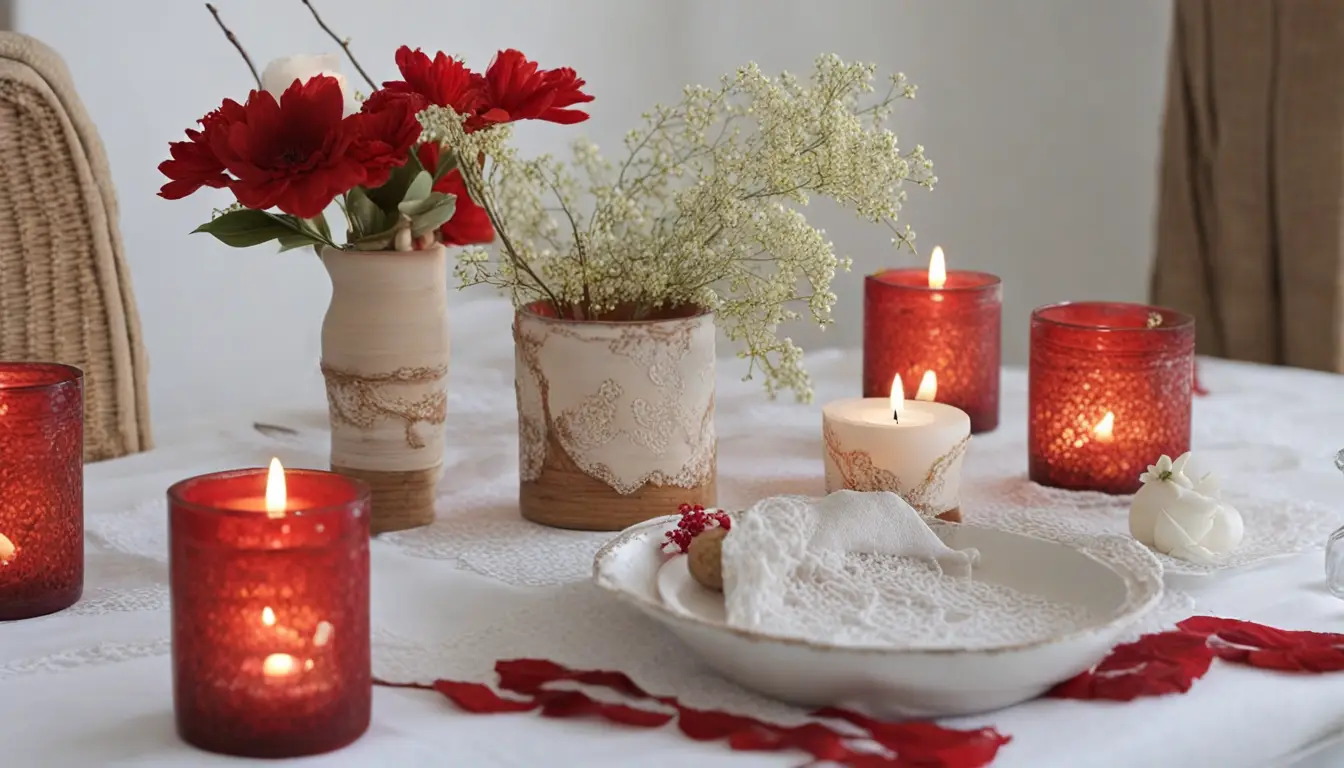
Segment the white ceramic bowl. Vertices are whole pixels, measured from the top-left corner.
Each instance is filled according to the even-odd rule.
[[[973,578],[1089,608],[1097,622],[1065,634],[1015,646],[968,648],[847,647],[769,636],[729,627],[712,618],[713,612],[685,608],[706,603],[687,595],[680,610],[672,610],[661,600],[657,578],[668,557],[660,551],[664,532],[675,525],[675,515],[632,526],[602,548],[595,558],[594,579],[598,586],[664,624],[708,664],[726,677],[760,693],[802,706],[842,706],[884,717],[929,717],[968,714],[1006,707],[1038,696],[1053,685],[1086,670],[1101,660],[1132,626],[1156,606],[1162,596],[1162,568],[1148,549],[1128,537],[1100,537],[1071,545],[965,524],[934,524],[934,529],[953,549],[976,548],[981,554]]]

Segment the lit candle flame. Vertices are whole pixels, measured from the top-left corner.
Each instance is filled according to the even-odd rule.
[[[264,626],[270,627],[275,625],[276,619],[274,612],[269,606],[263,608],[262,617],[262,622]]]
[[[928,370],[924,374],[916,394],[916,399],[921,401],[932,402],[936,400],[938,385],[936,373],[932,370]]]
[[[1112,442],[1113,438],[1114,416],[1113,412],[1108,411],[1100,421],[1095,426],[1093,430],[1094,435],[1098,442],[1104,443],[1108,443]]]
[[[269,655],[264,659],[262,667],[263,674],[268,677],[287,677],[297,671],[298,667],[297,659],[292,655],[283,653],[274,653]]]
[[[268,516],[274,518],[283,517],[286,511],[287,497],[286,481],[283,467],[278,458],[273,458],[269,466],[265,495],[265,508]]]
[[[893,420],[899,422],[899,418],[905,407],[905,401],[903,391],[903,384],[900,375],[896,374],[893,381],[890,396],[890,406],[893,413]]]
[[[944,252],[940,246],[936,246],[932,252],[929,264],[928,273],[928,284],[930,288],[939,289],[944,288],[946,281],[946,268]]]
[[[0,565],[7,565],[10,561],[14,559],[17,549],[14,543],[4,534],[0,534]]]

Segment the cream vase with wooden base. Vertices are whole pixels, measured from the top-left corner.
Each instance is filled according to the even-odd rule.
[[[372,487],[372,533],[378,533],[422,526],[434,521],[434,490],[442,470],[449,342],[446,308],[446,251],[438,245],[430,250],[406,252],[369,252],[326,249],[321,256],[333,283],[332,299],[322,327],[322,370],[326,381],[331,425],[331,469],[336,472],[363,480]]]
[[[543,315],[549,305],[534,305],[519,311],[515,321],[516,373],[520,438],[520,505],[523,516],[537,523],[563,528],[614,531],[648,519],[676,512],[680,503],[715,504],[716,442],[714,427],[715,328],[712,315],[704,312],[648,321],[569,321]]]

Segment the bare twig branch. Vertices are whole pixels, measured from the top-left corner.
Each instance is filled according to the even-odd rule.
[[[233,44],[243,58],[255,80],[258,89],[262,89],[262,82],[257,70],[248,54],[242,46],[235,34],[226,26],[222,20],[218,11],[212,3],[206,3],[205,5],[210,12],[228,40]]]
[[[303,4],[308,8],[318,24],[329,36],[341,46],[347,57],[358,72],[373,90],[377,90],[379,86],[372,80],[356,59],[350,49],[349,38],[342,38],[324,23],[310,0],[302,0]]]

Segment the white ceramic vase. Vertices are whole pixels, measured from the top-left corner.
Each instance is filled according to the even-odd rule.
[[[520,454],[520,509],[526,518],[550,526],[594,530],[620,530],[637,522],[675,512],[681,503],[713,505],[715,499],[716,443],[714,426],[715,330],[712,313],[683,312],[667,318],[638,321],[572,321],[548,316],[548,305],[537,304],[517,312],[515,331]]]
[[[376,533],[427,525],[434,520],[434,488],[442,471],[449,343],[446,307],[446,250],[440,245],[427,250],[404,252],[324,249],[321,257],[332,281],[332,299],[322,326],[322,370],[326,381],[331,427],[331,470],[366,481],[373,491],[371,528]]]

